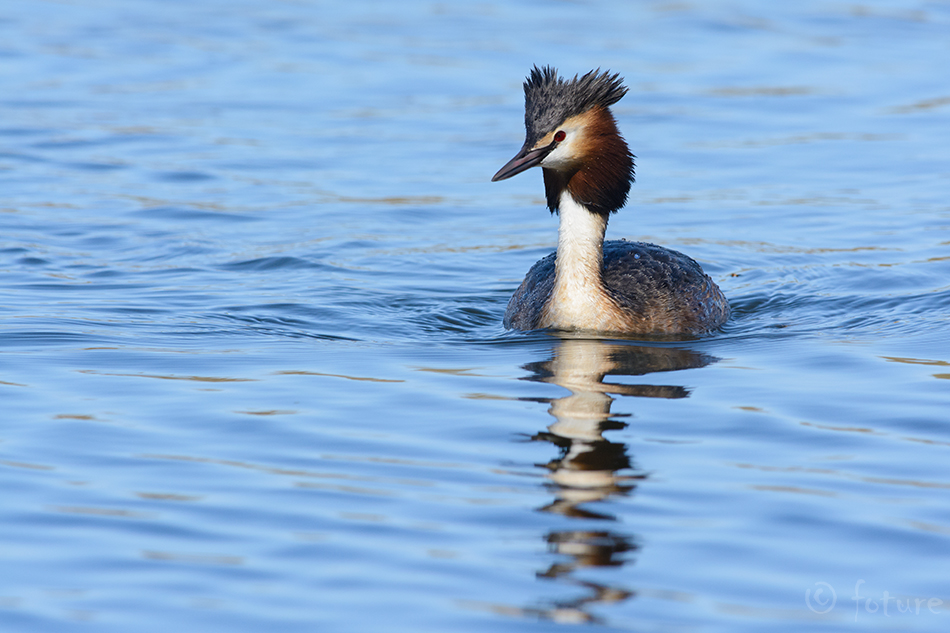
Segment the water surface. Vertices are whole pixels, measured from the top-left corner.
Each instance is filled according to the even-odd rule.
[[[533,3],[103,2],[34,2],[7,7],[0,19],[0,383],[4,422],[0,429],[0,623],[9,631],[549,631],[582,624],[593,630],[664,631],[947,630],[950,562],[950,381],[950,84],[950,5],[935,2],[829,3]],[[568,75],[598,67],[622,73],[631,90],[614,112],[639,162],[629,206],[611,219],[608,235],[657,242],[697,258],[730,298],[735,315],[722,331],[698,340],[659,341],[505,332],[500,323],[507,299],[531,264],[554,248],[557,222],[546,212],[537,170],[494,185],[489,179],[523,142],[521,81],[533,63],[555,65]]]

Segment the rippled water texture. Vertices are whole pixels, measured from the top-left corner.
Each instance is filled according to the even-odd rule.
[[[946,631],[950,620],[950,89],[950,6],[945,2],[822,3],[484,2],[33,1],[5,3],[0,11],[0,625],[3,631],[397,632],[598,630],[735,632],[877,630]],[[734,315],[722,331],[698,340],[637,341],[505,332],[500,323],[507,299],[531,264],[554,248],[556,232],[537,169],[498,184],[488,180],[523,142],[521,80],[533,63],[554,65],[569,75],[598,67],[622,73],[631,90],[614,112],[636,156],[639,176],[628,206],[612,219],[607,235],[658,242],[697,258],[730,298]]]

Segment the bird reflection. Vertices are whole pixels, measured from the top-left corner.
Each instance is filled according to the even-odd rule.
[[[520,613],[560,622],[599,622],[588,610],[592,605],[621,602],[635,595],[626,589],[578,579],[575,573],[586,568],[621,567],[629,562],[639,546],[634,535],[618,529],[602,529],[603,522],[620,522],[609,510],[611,498],[631,495],[646,475],[638,471],[627,452],[627,445],[604,438],[604,432],[625,428],[626,424],[610,411],[615,396],[667,398],[686,398],[690,393],[685,387],[605,382],[607,376],[634,376],[705,366],[717,359],[686,349],[642,346],[590,339],[563,338],[554,349],[552,359],[525,366],[532,373],[527,379],[556,384],[568,390],[570,395],[550,400],[549,412],[556,421],[530,439],[552,443],[560,450],[557,457],[539,467],[543,468],[553,500],[538,510],[587,522],[597,522],[597,526],[578,525],[578,529],[550,531],[545,537],[549,550],[559,558],[546,569],[538,572],[538,577],[570,584],[584,590],[577,598],[556,600],[548,606],[522,609]]]

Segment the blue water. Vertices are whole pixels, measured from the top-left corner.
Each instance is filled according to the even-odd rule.
[[[950,4],[939,2],[822,3],[502,2],[465,3],[136,1],[60,2],[6,2],[0,11],[0,623],[2,631],[433,631],[687,631],[946,631],[950,617],[950,145]],[[694,341],[618,340],[503,331],[505,302],[531,264],[554,248],[556,232],[536,170],[498,184],[488,179],[523,143],[521,80],[534,63],[555,65],[568,76],[598,67],[622,73],[631,91],[613,110],[639,164],[629,206],[611,219],[608,235],[657,242],[697,258],[731,300],[734,316],[720,332]]]

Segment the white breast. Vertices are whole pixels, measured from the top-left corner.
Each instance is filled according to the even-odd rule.
[[[561,329],[584,329],[608,331],[619,329],[617,308],[604,289],[601,274],[606,217],[593,213],[578,203],[566,189],[561,195],[559,206],[560,219],[555,281],[551,296],[543,312],[539,326]]]

